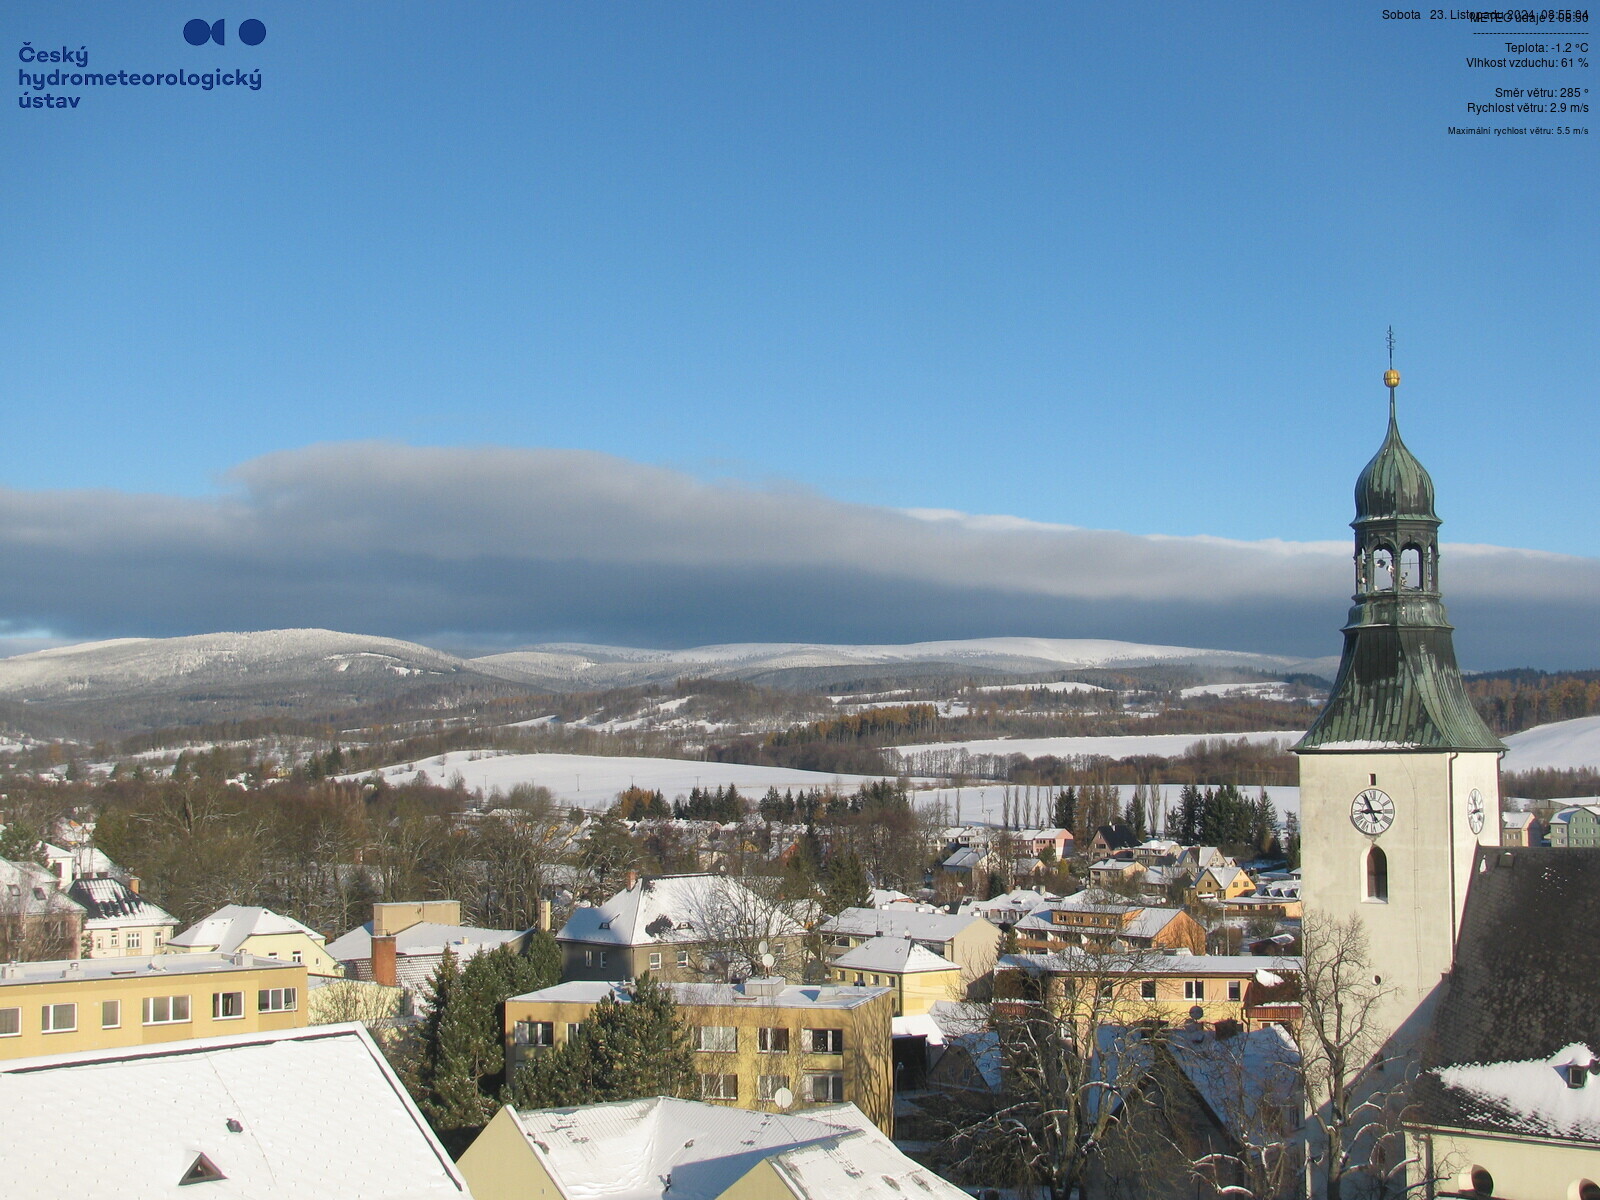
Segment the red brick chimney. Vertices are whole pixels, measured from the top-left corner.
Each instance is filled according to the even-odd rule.
[[[388,986],[398,986],[396,935],[374,935],[371,940],[371,971],[373,981]]]
[[[638,873],[634,870],[629,870],[626,874],[626,889],[632,891],[638,882]]]

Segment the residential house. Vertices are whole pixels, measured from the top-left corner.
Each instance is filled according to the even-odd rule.
[[[1018,949],[1025,953],[1041,953],[1078,945],[1113,950],[1186,949],[1195,955],[1205,952],[1205,930],[1181,909],[1065,901],[1044,906],[1015,924]]]
[[[1087,873],[1091,887],[1115,891],[1136,884],[1146,872],[1146,868],[1133,857],[1131,852],[1124,851],[1092,862]]]
[[[1600,847],[1600,804],[1570,806],[1559,811],[1550,818],[1547,831],[1548,845],[1555,848],[1591,848]]]
[[[759,895],[736,879],[710,873],[640,877],[630,872],[626,887],[599,906],[578,906],[555,937],[563,952],[563,980],[631,980],[646,972],[663,981],[690,981],[773,972],[799,977],[805,928],[787,905]]]
[[[226,953],[243,952],[262,957],[304,964],[311,975],[334,976],[343,974],[340,964],[328,951],[325,936],[297,921],[261,907],[228,904],[167,941],[167,953]]]
[[[1133,854],[1136,860],[1147,867],[1158,866],[1170,866],[1176,863],[1178,855],[1182,848],[1180,843],[1169,839],[1149,839],[1133,848]]]
[[[564,1109],[519,1111],[503,1107],[462,1156],[458,1165],[477,1200],[762,1200],[965,1200],[965,1193],[907,1157],[851,1104],[831,1105],[802,1112],[748,1112],[706,1103],[658,1097]]]
[[[1524,848],[1544,844],[1545,836],[1544,826],[1536,814],[1529,812],[1502,812],[1501,846],[1515,848]]]
[[[1211,867],[1229,867],[1238,865],[1234,860],[1213,846],[1188,846],[1179,850],[1175,865],[1186,871],[1194,878],[1198,878],[1201,872]]]
[[[79,875],[68,886],[67,895],[84,909],[83,944],[85,958],[116,957],[129,954],[160,953],[164,944],[171,939],[178,923],[175,917],[139,894],[137,877],[124,881],[109,874]]]
[[[906,938],[881,937],[870,939],[831,960],[829,969],[832,979],[838,983],[859,986],[884,986],[892,989],[894,1000],[893,1016],[897,1017],[927,1013],[935,1003],[959,998],[965,994],[960,966]]]
[[[1069,830],[1057,828],[1009,830],[1009,836],[1016,852],[1036,858],[1052,858],[1057,862],[1063,861],[1074,854],[1074,838]]]
[[[257,1031],[164,1044],[57,1054],[0,1065],[0,1122],[5,1130],[5,1188],[7,1195],[102,1200],[176,1195],[176,1190],[194,1184],[196,1196],[252,1197],[261,1200],[469,1200],[466,1183],[372,1040],[358,1025],[313,1030]]]
[[[1126,827],[1105,825],[1098,828],[1089,842],[1088,855],[1091,865],[1123,851],[1132,851],[1139,842]]]
[[[1192,898],[1197,902],[1220,903],[1255,892],[1257,886],[1248,872],[1236,866],[1213,864],[1202,869],[1196,879],[1192,891]]]
[[[306,981],[305,967],[243,954],[175,956],[163,955],[0,964],[0,1059],[83,1050],[98,1051],[228,1034],[304,1027],[307,1023],[303,1003]]]
[[[328,944],[325,951],[347,977],[403,988],[413,1011],[425,1002],[425,987],[448,950],[459,961],[503,945],[519,952],[526,946],[531,931],[495,930],[461,925],[459,901],[381,902],[373,905],[373,919]]]
[[[891,992],[885,987],[795,986],[776,978],[747,980],[742,984],[668,983],[681,1021],[691,1029],[704,1100],[773,1113],[816,1104],[851,1103],[886,1130],[892,1129]],[[512,1065],[543,1048],[564,1045],[605,995],[624,1003],[632,1000],[629,985],[612,981],[572,981],[507,999],[504,1011],[508,1061]]]
[[[969,991],[992,971],[1002,936],[1000,929],[977,914],[950,914],[934,908],[913,909],[897,906],[882,910],[849,908],[817,927],[830,960],[873,938],[887,936],[909,939],[961,968],[963,984]]]
[[[1016,889],[985,900],[970,898],[961,902],[957,909],[958,914],[970,914],[980,916],[1004,931],[1010,929],[1016,922],[1042,906],[1061,898],[1048,891],[1035,889]]]
[[[0,859],[0,960],[18,961],[45,960],[80,956],[82,948],[82,932],[86,914],[84,907],[60,889],[56,875],[45,867],[29,862],[16,862]]]

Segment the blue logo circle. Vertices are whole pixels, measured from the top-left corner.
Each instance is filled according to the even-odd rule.
[[[187,22],[184,27],[183,34],[186,41],[191,45],[196,47],[205,45],[212,38],[210,22],[197,18]]]
[[[237,35],[240,41],[249,46],[259,45],[264,39],[266,34],[264,23],[256,19],[247,19],[238,26]]]

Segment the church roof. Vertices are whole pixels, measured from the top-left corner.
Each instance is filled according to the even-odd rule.
[[[1553,1105],[1568,1087],[1557,1071],[1582,1055],[1577,1048],[1600,1049],[1600,1007],[1594,1003],[1594,983],[1600,968],[1600,849],[1483,847],[1478,850],[1446,993],[1434,1016],[1431,1045],[1418,1086],[1422,1123],[1548,1136],[1565,1118]],[[1600,1142],[1600,1104],[1584,1132],[1563,1128],[1560,1134]],[[1584,1090],[1600,1097],[1600,1079],[1588,1078]]]
[[[1379,450],[1360,473],[1355,486],[1356,523],[1399,517],[1438,521],[1434,508],[1434,487],[1428,472],[1405,445],[1399,433],[1392,394],[1387,435]]]

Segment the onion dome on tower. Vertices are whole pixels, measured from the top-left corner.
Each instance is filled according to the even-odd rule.
[[[1396,414],[1396,393],[1401,377],[1392,367],[1383,378],[1389,390],[1389,426],[1383,444],[1358,477],[1355,490],[1355,558],[1357,589],[1344,632],[1344,646],[1339,671],[1328,703],[1295,749],[1299,751],[1411,748],[1431,750],[1504,750],[1472,705],[1461,680],[1439,586],[1438,526],[1432,479],[1401,439]]]

